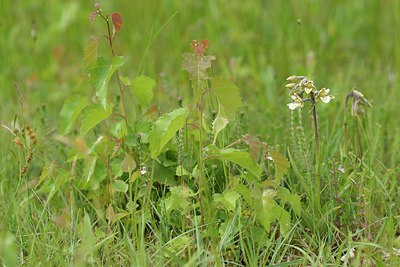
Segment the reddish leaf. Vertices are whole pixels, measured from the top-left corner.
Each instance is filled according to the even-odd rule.
[[[257,163],[258,155],[260,151],[261,145],[262,147],[262,143],[257,137],[248,134],[243,137],[243,141],[249,146],[249,151],[252,158],[255,163]]]
[[[122,27],[123,22],[122,17],[119,12],[116,12],[111,14],[111,18],[113,25],[113,39],[118,32],[119,32]]]

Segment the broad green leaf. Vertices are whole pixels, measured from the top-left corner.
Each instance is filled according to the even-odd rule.
[[[75,183],[76,185],[79,189],[88,190],[96,190],[100,188],[101,182],[107,178],[107,167],[102,161],[98,160],[96,156],[90,156],[85,159],[84,164],[84,171],[82,175],[81,179],[75,179]]]
[[[259,165],[255,163],[249,153],[247,152],[232,148],[228,148],[220,151],[219,157],[222,159],[230,161],[244,168],[250,172],[258,178],[261,174],[261,170]]]
[[[109,82],[114,72],[120,67],[124,64],[124,59],[121,55],[116,57],[114,57],[111,64],[108,64],[104,58],[100,57],[97,59],[97,63],[89,70],[91,83],[93,87],[94,87],[96,91],[96,95],[98,96],[101,103],[106,110],[109,104],[108,101],[108,88]]]
[[[121,192],[125,193],[127,192],[129,188],[128,184],[121,180],[115,180],[113,184],[113,188],[115,192]]]
[[[235,211],[236,203],[240,198],[240,194],[234,191],[230,190],[225,190],[223,194],[215,194],[214,196],[214,200],[217,202],[221,202],[226,209],[233,212]]]
[[[122,160],[117,158],[113,158],[110,163],[111,170],[111,174],[114,178],[118,178],[122,176],[124,172],[122,171],[121,166]]]
[[[82,118],[82,124],[80,130],[81,134],[84,135],[90,130],[98,124],[107,118],[112,114],[112,110],[113,106],[111,105],[105,110],[102,105],[98,104],[94,104],[85,108]]]
[[[118,139],[123,139],[123,137],[127,136],[128,132],[125,121],[122,118],[120,121],[114,124],[111,130],[112,134]]]
[[[64,185],[68,183],[70,176],[70,172],[62,168],[58,168],[54,166],[50,167],[49,165],[48,173],[43,176],[47,176],[46,177],[42,177],[44,181],[40,183],[42,183],[40,187],[41,188],[38,188],[36,192],[41,193],[48,193],[48,199],[51,199],[55,193],[59,190],[63,190],[64,189]]]
[[[176,210],[184,212],[185,211],[190,207],[190,203],[189,198],[194,196],[193,192],[187,187],[180,186],[176,186],[174,187],[170,187],[170,189],[171,195],[165,199],[164,198],[164,203],[166,210],[169,215],[172,210]]]
[[[267,195],[269,194],[264,195],[260,189],[256,188],[252,190],[251,195],[254,209],[257,221],[262,225],[267,232],[270,232],[270,226],[274,219],[273,215],[272,214],[272,210],[275,203],[275,202],[272,198],[268,199],[273,195]]]
[[[215,119],[212,124],[213,128],[212,130],[213,134],[213,142],[215,145],[215,143],[217,139],[218,134],[226,127],[229,122],[229,120],[225,117],[218,113],[217,117]]]
[[[36,185],[35,188],[39,188],[38,187],[49,175],[50,174],[52,173],[53,167],[51,164],[49,165],[45,165],[42,170],[41,174],[39,178],[39,180]]]
[[[175,135],[175,134],[179,129],[184,127],[188,113],[189,112],[187,108],[180,108],[173,111],[162,116],[155,122],[149,135],[150,149],[150,154],[153,159],[157,157],[165,146]]]
[[[71,97],[66,100],[60,113],[60,130],[61,134],[65,135],[69,133],[71,130],[73,125],[83,109],[88,105],[88,102],[86,97],[76,95]]]
[[[278,187],[277,189],[278,197],[285,203],[289,203],[292,207],[294,212],[299,216],[301,213],[301,198],[297,194],[293,194],[289,192],[289,190],[283,187]]]
[[[220,77],[215,77],[212,82],[212,91],[217,98],[218,102],[218,113],[213,123],[213,127],[214,143],[215,143],[218,133],[224,129],[229,122],[235,120],[237,111],[242,105],[242,103],[238,87],[230,81]]]
[[[132,83],[133,93],[138,99],[140,104],[146,106],[148,106],[153,98],[153,89],[156,85],[156,82],[152,79],[148,77],[144,76],[139,76],[134,79]]]
[[[199,57],[193,53],[185,53],[181,56],[183,57],[182,68],[188,72],[189,74],[189,79],[192,81],[205,80],[209,78],[206,73],[207,69],[211,68],[212,61],[216,60],[216,57],[212,55]]]
[[[170,240],[167,244],[167,248],[169,252],[164,252],[164,256],[167,258],[170,258],[172,254],[173,255],[176,256],[174,255],[178,254],[186,248],[187,248],[190,243],[194,241],[193,240],[192,238],[185,235],[180,235]]]
[[[176,170],[176,176],[189,176],[190,174],[190,172],[189,172],[181,165],[177,167]]]
[[[239,89],[237,86],[230,81],[224,78],[220,77],[215,77],[212,82],[212,92],[217,96],[219,104],[223,109],[223,113],[230,121],[235,120],[237,111],[242,105]]]
[[[284,174],[288,171],[289,166],[289,162],[287,158],[277,151],[274,150],[269,152],[270,157],[272,158],[275,165],[275,177],[276,179],[280,180],[282,179]]]
[[[239,193],[236,192],[231,190],[227,190],[229,191],[224,191],[223,196],[224,200],[226,201],[225,204],[228,210],[233,212],[235,209],[237,201],[240,200],[240,196]]]
[[[272,210],[273,215],[277,221],[278,221],[280,226],[280,230],[282,233],[286,233],[290,230],[291,226],[290,221],[290,214],[280,206],[276,204],[275,204]]]
[[[85,66],[88,70],[89,69],[95,64],[97,59],[98,43],[98,39],[94,37],[90,37],[87,42],[84,51],[84,60]]]
[[[253,197],[252,199],[250,189],[241,183],[238,183],[234,185],[234,187],[235,191],[239,192],[243,198],[246,203],[251,207],[253,207],[254,203],[253,202]]]

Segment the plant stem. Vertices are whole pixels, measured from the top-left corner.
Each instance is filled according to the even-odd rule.
[[[344,120],[343,124],[344,128],[344,155],[348,154],[347,153],[347,115],[346,113],[348,105],[348,102],[350,95],[349,93],[346,97],[344,109]]]
[[[127,130],[128,128],[128,122],[126,116],[126,110],[124,98],[124,92],[121,84],[119,72],[120,71],[116,70],[118,84],[120,92],[120,95],[121,99],[120,99],[122,106],[122,110],[124,119],[126,126]],[[109,16],[105,17],[102,14],[101,17],[105,20],[107,25],[108,35],[107,39],[109,40],[109,43],[113,58],[115,57],[115,53],[113,47],[113,39],[111,35],[110,24],[109,20]]]
[[[359,151],[359,156],[361,164],[362,167],[362,162],[363,152],[361,142],[360,130],[359,127],[360,129],[360,124],[361,124],[360,120],[357,116],[356,126],[357,132],[357,136]]]
[[[316,105],[315,97],[313,92],[311,92],[311,99],[313,107],[312,109],[313,115],[314,132],[315,144],[315,161],[317,165],[319,161],[319,142],[318,125],[316,107],[315,103]]]
[[[317,200],[318,208],[320,207],[321,184],[319,172],[319,142],[318,125],[316,108],[316,104],[315,97],[313,92],[311,92],[311,99],[313,107],[312,109],[313,115],[314,132],[315,144],[315,157],[316,173],[315,177],[316,187],[316,196]]]
[[[203,150],[203,136],[202,132],[203,126],[203,119],[202,121],[203,115],[203,96],[202,92],[200,92],[199,111],[200,116],[199,129],[199,167],[200,171],[199,186],[199,200],[201,212],[202,213],[201,220],[202,224],[204,224],[204,210],[205,212],[203,205],[203,192],[202,192],[204,185],[204,174],[202,148]],[[198,79],[198,87],[199,89],[200,82]]]

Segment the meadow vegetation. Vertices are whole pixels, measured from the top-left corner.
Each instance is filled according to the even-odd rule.
[[[7,1],[0,2],[0,60],[3,64],[0,70],[0,262],[6,266],[103,266],[400,266],[400,132],[398,79],[400,75],[400,22],[398,1],[177,1],[102,1],[95,3],[84,1]]]

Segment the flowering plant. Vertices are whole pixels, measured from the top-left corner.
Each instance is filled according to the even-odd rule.
[[[318,91],[313,81],[304,76],[293,75],[287,78],[290,83],[285,86],[290,89],[289,94],[293,100],[293,102],[288,104],[289,109],[293,110],[297,108],[301,108],[304,106],[304,102],[310,101],[313,105],[320,100],[325,103],[329,103],[335,97],[329,94],[331,89],[326,88],[322,88]],[[310,98],[306,97],[310,94]],[[302,97],[306,94],[305,98]]]

